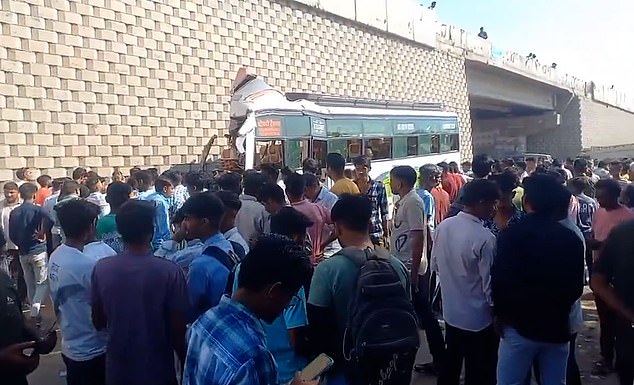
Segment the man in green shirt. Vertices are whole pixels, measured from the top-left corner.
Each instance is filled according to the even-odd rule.
[[[131,198],[132,191],[132,187],[128,184],[120,182],[113,182],[108,186],[107,191],[106,200],[109,204],[111,209],[109,214],[100,218],[97,224],[97,238],[105,243],[118,253],[123,252],[123,244],[121,240],[121,237],[117,229],[115,219],[120,207]]]

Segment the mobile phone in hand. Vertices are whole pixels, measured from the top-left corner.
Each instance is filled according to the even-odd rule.
[[[301,371],[300,375],[300,379],[304,381],[311,381],[316,379],[328,370],[334,363],[333,359],[326,354],[322,353],[310,363]]]

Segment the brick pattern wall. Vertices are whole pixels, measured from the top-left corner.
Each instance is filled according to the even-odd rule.
[[[293,2],[256,0],[0,0],[0,180],[12,179],[12,170],[25,166],[36,167],[53,176],[66,175],[70,169],[80,165],[92,167],[102,174],[109,174],[113,167],[163,166],[196,160],[202,147],[213,134],[220,136],[211,153],[216,156],[226,144],[224,136],[228,120],[229,89],[238,67],[247,66],[274,86],[286,91],[313,91],[350,96],[444,102],[449,109],[460,114],[463,157],[471,157],[470,119],[464,60],[447,53],[423,47],[329,15]]]
[[[617,108],[600,103],[598,103],[586,98],[581,98],[581,133],[583,148],[588,149],[595,147],[604,147],[630,144],[634,144],[634,137],[633,133],[634,125],[634,113],[625,111]]]

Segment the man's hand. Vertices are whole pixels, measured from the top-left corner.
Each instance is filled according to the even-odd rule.
[[[318,385],[319,383],[319,379],[317,379],[309,381],[302,380],[300,377],[300,372],[296,372],[293,379],[290,383],[290,385]]]
[[[23,350],[35,348],[37,342],[33,341],[10,345],[1,349],[0,350],[0,366],[9,368],[11,370],[26,374],[33,372],[39,364],[39,355],[35,352],[29,356],[25,355]]]

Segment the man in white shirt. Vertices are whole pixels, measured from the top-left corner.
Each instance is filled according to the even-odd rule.
[[[465,384],[496,385],[497,350],[499,341],[493,326],[491,290],[491,269],[494,259],[496,244],[495,236],[483,226],[483,220],[492,218],[499,197],[499,190],[494,182],[483,179],[477,179],[463,186],[463,202],[465,206],[462,212],[441,222],[434,231],[431,261],[431,268],[438,274],[443,297],[443,315],[446,325],[446,341],[447,351],[438,383],[442,385],[458,385],[464,360],[465,368]]]
[[[220,226],[220,230],[226,239],[231,243],[235,253],[240,259],[244,258],[249,251],[249,247],[247,243],[240,233],[235,225],[236,216],[241,207],[241,202],[237,193],[227,191],[220,191],[215,193],[223,203],[225,210]]]
[[[89,243],[96,237],[96,223],[100,211],[99,207],[85,200],[72,200],[57,210],[58,219],[66,237],[65,242],[52,253],[49,263],[49,279],[52,298],[56,313],[59,317],[60,326],[63,337],[62,348],[62,357],[66,366],[68,383],[80,385],[105,385],[105,355],[107,343],[107,335],[103,332],[99,332],[94,328],[91,317],[90,297],[92,273],[95,265],[99,259],[116,254],[110,247],[100,242]]]
[[[4,235],[6,244],[0,251],[0,267],[9,275],[16,279],[15,274],[12,275],[10,266],[13,259],[18,257],[19,255],[17,246],[10,240],[9,225],[9,220],[11,212],[21,204],[18,186],[15,182],[6,182],[3,187],[4,198],[0,203],[0,229]]]
[[[264,232],[268,222],[269,216],[264,206],[258,200],[259,195],[263,185],[265,184],[266,178],[261,173],[252,170],[246,172],[243,179],[244,193],[240,195],[241,207],[236,216],[235,224],[243,238],[249,243],[254,241]]]

